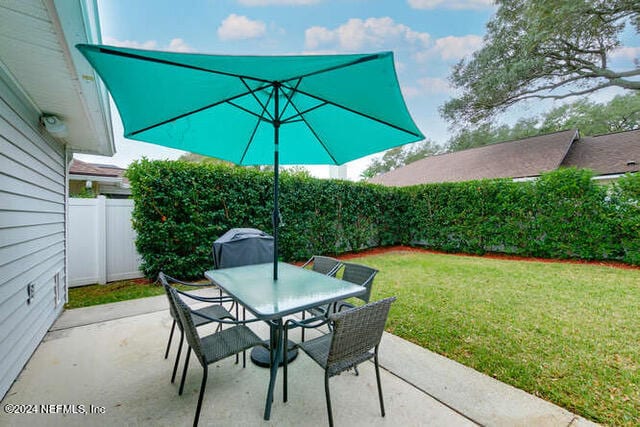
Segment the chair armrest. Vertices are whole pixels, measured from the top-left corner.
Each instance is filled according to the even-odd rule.
[[[177,279],[172,277],[165,274],[165,277],[170,284],[173,283],[181,284],[181,285],[193,287],[204,287],[213,286],[215,285],[211,282],[205,283],[200,283],[188,282]]]
[[[288,319],[285,323],[285,330],[296,328],[294,327],[309,328],[316,328],[323,325],[327,324],[330,320],[325,316],[318,316],[298,321],[294,319]]]
[[[252,323],[263,320],[256,318],[248,320],[234,320],[222,319],[207,315],[190,309],[191,314],[210,320],[210,321],[224,324],[239,325],[243,325],[247,323]]]
[[[336,313],[341,311],[351,309],[355,307],[356,306],[352,304],[345,301],[338,301],[335,306],[334,311]]]
[[[176,289],[177,292],[182,295],[191,299],[203,302],[220,303],[229,302],[233,302],[231,303],[237,302],[233,298],[229,296],[217,297],[205,297],[194,295],[190,293]]]

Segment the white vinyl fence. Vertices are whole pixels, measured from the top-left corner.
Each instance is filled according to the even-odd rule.
[[[93,199],[69,198],[69,234],[68,253],[69,287],[98,283],[103,284],[111,281],[142,277],[139,267],[141,259],[135,248],[135,243],[136,234],[131,225],[131,214],[133,207],[133,199],[106,199],[103,195]]]

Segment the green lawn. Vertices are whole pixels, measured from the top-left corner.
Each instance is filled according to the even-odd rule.
[[[393,295],[399,297],[390,314],[388,331],[595,421],[611,425],[639,425],[640,414],[640,270],[628,270],[602,266],[499,260],[474,257],[404,252],[397,252],[381,255],[371,255],[353,260],[380,269],[375,281],[372,299],[378,299]]]
[[[611,425],[640,425],[640,270],[628,270],[603,266],[499,260],[475,257],[408,252],[391,252],[381,255],[367,255],[352,260],[380,269],[373,288],[373,300],[393,295],[398,297],[391,310],[387,329],[395,334],[595,421]],[[156,285],[119,282],[114,284],[70,289],[69,308],[162,294],[162,288]]]
[[[165,294],[164,290],[159,283],[151,283],[144,279],[133,279],[114,282],[104,285],[93,285],[71,288],[69,290],[69,301],[65,306],[66,309],[70,309],[115,302],[147,297],[161,295]],[[185,286],[178,286],[178,289],[187,290],[193,290],[193,288]]]

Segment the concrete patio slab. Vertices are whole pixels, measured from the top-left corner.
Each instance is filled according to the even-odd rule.
[[[162,296],[100,306],[66,311],[48,334],[2,402],[5,409],[37,410],[37,414],[1,414],[0,424],[9,426],[164,425],[168,426],[191,425],[196,406],[202,371],[195,358],[191,361],[183,396],[177,396],[177,385],[169,383],[176,345],[167,360],[162,359],[172,320],[166,308],[166,298]],[[350,372],[330,379],[335,425],[403,425],[412,426],[535,425],[549,426],[588,425],[592,423],[565,410],[421,348],[392,335],[385,334],[381,348],[382,381],[387,417],[380,417],[373,363],[361,365],[359,377]],[[244,369],[230,358],[210,366],[200,425],[241,426],[277,425],[282,426],[322,425],[327,423],[322,369],[302,353],[290,366],[289,402],[282,403],[282,371],[279,372],[271,420],[262,420],[269,372],[248,362]],[[268,328],[259,322],[252,325],[260,336],[268,336]]]

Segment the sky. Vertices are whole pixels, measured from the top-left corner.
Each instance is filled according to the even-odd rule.
[[[454,64],[482,46],[485,26],[495,11],[491,0],[184,0],[98,0],[99,13],[103,44],[158,50],[220,54],[252,55],[358,53],[393,51],[397,75],[408,108],[415,122],[427,138],[443,145],[449,137],[448,126],[438,113],[438,108],[455,93],[446,80]],[[113,123],[117,154],[111,158],[75,154],[77,158],[85,161],[115,164],[122,167],[143,156],[152,159],[177,159],[183,152],[163,147],[125,139],[117,110],[112,102]],[[371,156],[347,164],[348,178],[356,180],[371,160]],[[307,167],[315,177],[329,176],[329,167]],[[527,115],[528,110],[537,106],[523,105],[511,112],[513,117]],[[612,93],[597,96],[610,99]],[[630,47],[640,46],[640,41]]]

